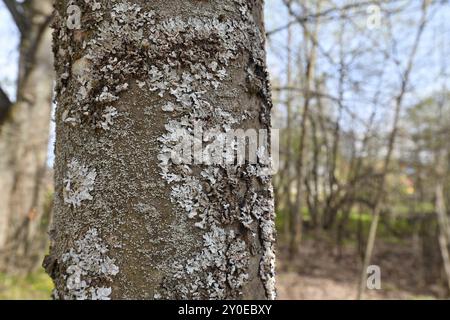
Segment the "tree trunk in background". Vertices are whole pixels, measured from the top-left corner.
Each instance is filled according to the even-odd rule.
[[[445,195],[445,182],[447,181],[448,173],[448,165],[446,162],[446,158],[447,151],[439,149],[435,151],[436,162],[435,167],[436,172],[435,203],[435,208],[439,230],[438,239],[443,265],[448,290],[450,290],[450,257],[449,253],[450,233],[450,226]],[[438,104],[439,108],[439,114],[438,127],[445,127],[443,110],[444,106],[444,100],[440,100]],[[440,142],[440,145],[446,145],[439,136],[436,140]]]
[[[293,205],[290,224],[291,232],[291,237],[289,243],[289,256],[292,261],[297,256],[302,235],[303,215],[302,210],[303,206],[302,202],[304,179],[304,169],[306,148],[307,124],[311,102],[313,98],[311,92],[314,86],[314,79],[317,55],[317,37],[319,29],[319,19],[316,19],[312,32],[307,28],[305,24],[301,24],[303,28],[304,35],[304,39],[311,39],[311,47],[306,49],[306,64],[304,90],[305,91],[303,104],[301,112],[300,134],[298,146],[298,156],[295,167],[297,176],[295,186],[295,200]],[[316,1],[315,12],[320,12],[321,1]],[[292,10],[290,1],[286,1],[290,14],[295,16]],[[309,42],[305,42],[306,46]]]
[[[275,297],[274,268],[274,212],[271,179],[262,164],[229,165],[221,164],[208,165],[200,159],[198,148],[212,145],[218,141],[196,135],[201,125],[204,132],[213,129],[222,134],[232,129],[270,129],[270,97],[265,60],[262,0],[240,0],[184,1],[166,0],[162,1],[58,1],[54,36],[57,77],[57,132],[55,178],[56,188],[51,252],[43,263],[55,282],[55,299],[271,299]],[[176,164],[171,154],[181,136],[194,139],[195,163]],[[66,28],[67,5],[78,5],[82,14],[80,31]]]
[[[406,92],[418,47],[427,21],[427,8],[429,4],[427,0],[423,0],[422,3],[421,14],[421,18],[406,68],[402,75],[401,86],[400,91],[397,97],[395,106],[393,127],[390,133],[387,149],[387,153],[384,160],[381,175],[381,180],[375,193],[374,201],[374,206],[372,210],[372,219],[369,231],[368,239],[359,283],[357,299],[359,300],[363,298],[366,287],[367,269],[369,267],[375,245],[377,231],[383,205],[383,201],[385,196],[386,176],[387,176],[398,133],[401,113],[403,108],[403,100]]]
[[[24,17],[27,23],[27,28],[22,34],[20,46],[20,61],[17,94],[17,100],[9,109],[4,119],[0,119],[0,265],[0,271],[19,272],[31,271],[39,265],[46,247],[48,211],[44,213],[46,191],[43,185],[43,181],[46,173],[46,168],[53,81],[53,61],[51,51],[51,32],[50,27],[52,7],[52,1],[48,0],[28,1],[24,6]]]
[[[447,212],[444,195],[444,191],[443,182],[439,181],[436,187],[436,207],[437,219],[439,228],[439,232],[438,239],[442,258],[445,275],[446,277],[447,287],[450,291],[450,265],[449,246],[449,242],[450,228],[449,226]],[[438,181],[440,178],[438,176]]]

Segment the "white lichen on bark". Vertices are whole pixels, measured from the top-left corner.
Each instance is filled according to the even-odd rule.
[[[62,292],[58,292],[58,295],[63,295],[64,299],[88,300],[110,300],[111,287],[98,286],[97,283],[103,283],[108,281],[119,272],[119,268],[113,263],[116,262],[107,255],[109,249],[102,241],[98,234],[98,230],[94,228],[87,231],[83,238],[75,242],[75,246],[68,252],[62,255],[62,262],[67,265],[66,274],[63,276],[66,277],[66,289]]]
[[[203,237],[204,242],[202,251],[183,264],[178,262],[173,264],[173,277],[180,280],[172,290],[174,292],[193,299],[204,297],[205,293],[208,298],[213,299],[225,299],[231,295],[227,290],[227,288],[231,289],[233,293],[238,295],[242,287],[248,279],[247,270],[249,266],[249,253],[247,248],[245,242],[237,238],[233,230],[227,233],[223,228],[212,226],[209,231]],[[167,297],[167,291],[164,295],[156,294],[157,297]]]
[[[81,206],[83,201],[92,200],[93,198],[90,192],[94,190],[95,181],[97,174],[95,169],[89,169],[87,166],[81,165],[77,159],[73,159],[67,166],[67,172],[66,177],[64,181],[65,186],[64,193],[64,199],[65,203],[72,206],[77,207]]]

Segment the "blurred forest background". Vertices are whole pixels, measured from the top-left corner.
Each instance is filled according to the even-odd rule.
[[[274,102],[273,127],[280,129],[280,170],[274,178],[278,229],[278,290],[280,299],[417,299],[448,298],[450,294],[450,226],[449,219],[450,197],[450,85],[449,81],[450,33],[450,6],[448,0],[265,0],[268,61]],[[53,78],[50,46],[51,0],[1,0],[0,5],[0,176],[0,299],[48,299],[53,285],[40,266],[47,249],[46,232],[51,217],[53,144],[54,140],[51,103]],[[382,290],[366,290],[366,270],[369,265],[380,266]]]

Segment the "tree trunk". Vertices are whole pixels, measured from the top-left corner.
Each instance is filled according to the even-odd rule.
[[[10,106],[4,118],[0,120],[0,255],[0,271],[19,272],[30,271],[39,265],[46,246],[46,222],[50,218],[44,213],[45,191],[43,184],[47,166],[47,155],[53,82],[50,21],[52,9],[52,0],[41,0],[28,2],[24,7],[24,16],[27,22],[27,28],[22,34],[20,49],[20,61],[17,94],[17,101]]]
[[[443,264],[445,274],[446,278],[447,287],[450,291],[450,267],[449,244],[450,227],[449,226],[447,212],[444,195],[444,189],[443,185],[441,181],[439,181],[436,187],[436,208],[437,218],[439,229],[439,233],[438,238]],[[438,179],[440,180],[440,176]]]
[[[289,258],[292,260],[297,256],[302,235],[303,216],[302,211],[302,203],[304,179],[304,161],[306,149],[307,122],[309,115],[309,111],[312,98],[311,92],[313,88],[317,55],[317,37],[319,29],[319,23],[320,19],[316,19],[315,23],[311,32],[304,23],[300,23],[303,28],[304,35],[304,39],[311,39],[311,48],[306,48],[306,64],[304,89],[305,93],[301,114],[300,133],[298,148],[298,157],[295,166],[297,176],[295,186],[295,198],[291,212],[290,230],[289,251]],[[283,0],[288,9],[290,15],[294,16],[298,19],[292,9],[291,2],[287,0]],[[320,12],[321,1],[317,1],[315,7],[316,12]],[[305,11],[308,7],[304,6]],[[306,0],[305,4],[309,3]],[[310,42],[304,42],[307,44]]]
[[[54,40],[57,76],[57,126],[54,217],[51,233],[51,252],[43,263],[55,282],[55,299],[274,299],[274,212],[271,179],[264,164],[208,162],[206,149],[217,146],[224,134],[237,129],[270,129],[270,96],[265,61],[262,1],[246,0],[183,1],[183,6],[176,0],[156,1],[62,1],[57,1]],[[66,25],[68,4],[78,6],[82,14],[80,30],[70,30]],[[177,159],[180,138],[182,138],[183,159]],[[209,137],[199,135],[213,129],[219,134]],[[261,155],[264,148],[258,147],[258,159],[267,158],[269,154]],[[234,144],[223,152],[235,152]],[[270,133],[262,140],[269,141]]]

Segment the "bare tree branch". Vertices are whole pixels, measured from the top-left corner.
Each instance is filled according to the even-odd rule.
[[[22,4],[21,4],[14,0],[3,0],[7,8],[11,14],[21,34],[23,34],[27,31],[28,27],[28,24],[24,14]]]
[[[371,0],[369,1],[365,1],[352,3],[341,6],[334,6],[319,12],[314,13],[306,15],[294,15],[295,18],[284,25],[269,31],[265,35],[270,36],[286,29],[292,25],[300,22],[305,23],[313,21],[319,18],[326,18],[332,15],[337,13],[341,13],[353,9],[361,9],[374,4],[379,5],[381,1],[375,0]],[[359,12],[361,13],[365,11]]]

